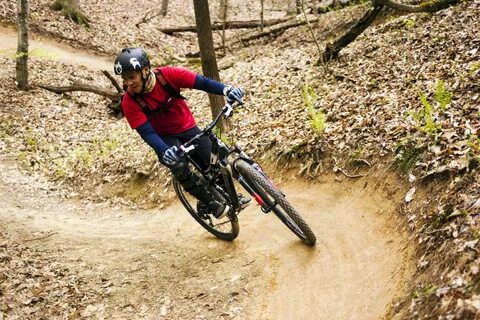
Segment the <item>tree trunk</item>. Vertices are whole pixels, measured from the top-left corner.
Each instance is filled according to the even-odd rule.
[[[302,0],[295,0],[296,14],[298,15],[302,13],[301,7],[302,3],[301,4]]]
[[[312,35],[313,40],[316,46],[320,57],[321,57],[322,51],[316,37],[315,32],[309,21],[308,16],[305,9],[304,4],[304,0],[301,0],[301,10],[305,18],[305,22],[306,22],[310,31]]]
[[[59,94],[68,92],[79,91],[91,92],[106,97],[111,100],[111,104],[107,106],[113,113],[117,118],[123,117],[122,109],[120,104],[122,96],[124,92],[117,81],[109,72],[105,70],[101,72],[111,81],[112,85],[116,88],[117,92],[112,92],[108,89],[103,88],[91,85],[79,84],[73,84],[75,85],[61,87],[44,85],[39,85],[39,87]]]
[[[263,32],[264,26],[264,0],[259,0],[261,1],[261,5],[260,20],[260,28],[261,32]]]
[[[55,0],[55,2],[51,5],[50,9],[57,11],[62,11],[64,17],[79,25],[84,26],[89,29],[90,25],[90,21],[80,9],[80,0]]]
[[[333,43],[327,44],[319,63],[326,63],[333,58],[336,58],[341,50],[356,39],[361,33],[371,25],[376,18],[379,13],[384,6],[383,5],[374,3],[374,7],[370,8],[361,19],[344,34]]]
[[[168,8],[169,0],[162,0],[161,8],[160,13],[160,15],[165,17],[167,13]]]
[[[97,86],[82,84],[77,84],[77,85],[57,87],[59,86],[38,85],[39,87],[56,93],[63,93],[77,91],[81,91],[90,92],[101,95],[108,98],[114,103],[119,102],[122,95],[122,92],[113,92],[107,89],[102,88]]]
[[[226,31],[227,19],[228,1],[226,0],[222,0],[221,3],[223,2],[223,7],[222,26],[223,24],[222,33],[222,40],[223,54],[226,55]]]
[[[227,0],[219,0],[219,6],[218,17],[217,15],[218,20],[222,21],[223,17],[227,14],[226,13]]]
[[[29,45],[28,38],[28,15],[29,11],[28,0],[17,0],[18,10],[18,41],[16,59],[16,79],[19,89],[24,90],[28,90],[28,49]]]
[[[213,39],[211,23],[208,2],[208,0],[194,0],[194,7],[200,53],[202,65],[203,75],[214,80],[220,81],[219,73],[213,43]],[[221,111],[224,104],[224,100],[223,96],[209,94],[210,105],[211,107],[212,117]],[[226,129],[222,119],[218,127],[223,131]]]

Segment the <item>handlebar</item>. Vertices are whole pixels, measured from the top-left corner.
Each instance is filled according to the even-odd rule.
[[[207,125],[202,131],[202,132],[198,134],[189,140],[185,143],[179,146],[179,151],[180,149],[179,155],[182,156],[194,150],[197,147],[192,143],[197,140],[201,137],[211,132],[216,125],[219,121],[222,115],[226,118],[231,117],[233,113],[234,107],[241,104],[237,102],[231,103],[233,104],[227,103],[225,104],[222,109],[215,117],[210,124]]]

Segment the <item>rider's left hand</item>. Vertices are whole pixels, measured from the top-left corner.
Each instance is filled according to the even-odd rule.
[[[242,99],[245,93],[244,90],[238,87],[236,87],[226,86],[224,90],[224,94],[226,97],[228,103],[231,104],[234,102],[238,102],[239,104],[243,104],[243,103]]]

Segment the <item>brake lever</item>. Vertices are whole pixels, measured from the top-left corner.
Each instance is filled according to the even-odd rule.
[[[187,147],[186,147],[182,145],[178,148],[181,150],[181,154],[182,156],[189,153],[191,151],[195,149],[196,148],[194,144],[191,145]]]
[[[225,111],[224,114],[225,118],[231,117],[233,114],[234,108],[232,104],[227,103],[226,105],[225,103],[224,109],[225,107]]]

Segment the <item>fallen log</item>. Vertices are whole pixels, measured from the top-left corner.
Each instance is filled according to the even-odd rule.
[[[356,39],[361,33],[371,25],[376,18],[384,6],[376,4],[376,5],[367,10],[363,17],[346,32],[332,43],[327,44],[323,53],[321,57],[318,62],[322,64],[326,63],[332,59],[336,58],[341,50]]]
[[[277,36],[281,33],[288,29],[307,24],[307,20],[298,20],[300,21],[294,20],[284,24],[266,29],[262,32],[255,33],[251,35],[239,38],[239,39],[227,45],[234,45],[240,43],[244,44],[250,41],[258,39],[264,37],[268,37]],[[192,58],[200,56],[200,51],[188,53],[187,52],[186,57]],[[309,20],[310,23],[319,21],[317,17]],[[223,48],[223,46],[218,46],[213,49],[218,50]]]
[[[230,21],[225,23],[225,29],[235,29],[256,28],[261,26],[262,24],[260,20],[252,20],[250,21]],[[161,28],[158,30],[168,35],[179,32],[197,32],[196,26],[181,26],[183,27]],[[282,23],[287,21],[293,19],[293,17],[287,17],[289,18],[267,20],[262,23],[264,27],[270,26]],[[213,22],[212,25],[212,30],[223,30],[224,26],[223,22]]]

